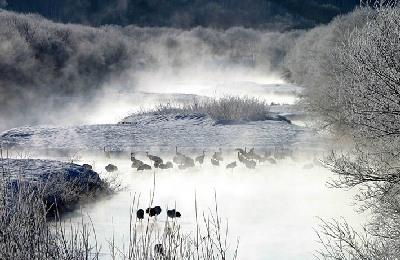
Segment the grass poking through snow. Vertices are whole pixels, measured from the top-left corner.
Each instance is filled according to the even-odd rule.
[[[225,96],[217,99],[207,99],[202,101],[194,100],[192,102],[184,104],[176,104],[169,102],[157,105],[156,107],[150,110],[140,112],[139,114],[155,113],[158,114],[175,114],[179,113],[184,114],[204,114],[217,121],[259,121],[268,119],[270,107],[268,103],[262,100],[256,98],[246,97]]]

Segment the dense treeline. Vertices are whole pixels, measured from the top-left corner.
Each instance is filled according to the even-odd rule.
[[[184,28],[189,28],[199,26],[219,28],[228,28],[234,26],[242,26],[256,28],[270,28],[283,30],[290,28],[308,28],[320,23],[326,23],[339,14],[349,12],[359,4],[359,0],[314,0],[310,1],[294,0],[219,0],[215,1],[207,0],[88,0],[44,0],[40,1],[18,0],[1,0],[0,5],[12,11],[38,13],[50,19],[62,22],[82,23],[96,26],[107,24],[150,26],[160,26]]]

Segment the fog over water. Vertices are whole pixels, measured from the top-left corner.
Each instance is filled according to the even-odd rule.
[[[158,218],[157,227],[162,230],[165,219],[166,208],[177,208],[183,215],[178,221],[186,232],[195,232],[195,214],[194,203],[196,195],[199,212],[207,212],[214,207],[214,196],[216,192],[220,216],[229,223],[229,238],[233,246],[239,237],[238,259],[310,259],[317,248],[315,229],[319,223],[318,217],[325,218],[343,217],[356,226],[365,221],[364,216],[355,213],[351,200],[356,191],[346,191],[327,188],[326,183],[332,176],[327,169],[321,167],[316,161],[323,156],[324,144],[320,144],[315,150],[297,148],[293,157],[278,161],[276,166],[267,162],[257,166],[256,170],[250,170],[241,165],[233,170],[225,170],[225,165],[237,159],[232,150],[224,150],[225,160],[220,168],[211,165],[209,159],[215,148],[211,147],[190,147],[191,156],[200,155],[202,148],[206,150],[205,164],[188,170],[171,169],[164,171],[158,170],[141,173],[132,168],[128,152],[121,158],[106,159],[103,155],[87,153],[77,154],[76,162],[80,164],[87,163],[93,165],[95,170],[103,177],[117,176],[124,189],[112,197],[86,205],[69,216],[77,223],[89,216],[96,230],[97,241],[102,244],[102,256],[107,260],[108,244],[113,236],[117,247],[122,248],[127,245],[129,234],[129,212],[134,197],[140,196],[140,208],[147,208],[155,180],[155,190],[154,205],[160,205],[163,209],[163,214]],[[231,74],[227,73],[227,77],[216,84],[207,82],[207,78],[196,80],[195,76],[191,80],[192,88],[180,89],[180,79],[163,81],[148,84],[154,86],[150,94],[141,92],[136,94],[114,93],[108,95],[109,99],[103,103],[104,107],[90,112],[85,120],[95,123],[115,123],[119,117],[136,110],[150,107],[159,102],[174,99],[184,103],[199,95],[209,96],[206,90],[219,87],[227,94],[241,94],[240,90],[250,96],[262,97],[272,102],[292,104],[301,88],[286,85],[280,78],[245,78],[235,83],[237,87],[230,92],[227,82],[231,82]],[[104,167],[110,163],[117,165],[119,170],[115,173],[106,173]],[[145,147],[137,147],[138,158],[147,162]],[[174,147],[170,147],[170,152],[157,154],[170,161],[175,152]],[[287,92],[275,94],[280,88],[287,88]],[[127,100],[136,99],[135,106]],[[168,85],[172,88],[162,88],[163,84]],[[185,94],[179,94],[183,89]]]
[[[258,166],[256,170],[249,170],[241,166],[233,170],[213,167],[207,159],[205,165],[183,171],[176,169],[162,171],[139,173],[130,167],[130,161],[126,159],[103,160],[104,158],[83,156],[83,162],[94,164],[97,171],[103,172],[102,176],[109,176],[104,170],[105,165],[112,163],[118,166],[119,170],[116,174],[126,189],[108,199],[84,206],[73,215],[76,222],[89,215],[95,227],[98,241],[103,244],[103,253],[107,254],[107,245],[114,235],[115,241],[119,248],[127,245],[129,234],[129,213],[133,197],[140,195],[140,208],[148,207],[155,177],[155,190],[154,205],[160,205],[164,211],[158,220],[159,229],[163,228],[166,208],[177,208],[182,214],[182,218],[177,221],[183,226],[184,231],[195,232],[195,214],[194,203],[196,195],[199,212],[207,213],[214,208],[214,195],[216,191],[220,217],[229,222],[229,233],[232,246],[240,237],[239,259],[310,259],[317,248],[315,229],[319,218],[345,217],[349,222],[357,225],[364,221],[364,217],[356,215],[351,204],[353,192],[326,188],[326,182],[331,176],[327,170],[313,163],[312,157],[303,155],[295,159],[280,160],[277,165],[266,164]],[[226,163],[236,159],[231,156]],[[139,159],[146,159],[142,155]]]
[[[208,74],[183,73],[179,75],[175,75],[170,73],[154,72],[145,72],[141,73],[134,92],[127,90],[112,91],[116,88],[111,87],[103,95],[99,95],[88,109],[85,118],[81,118],[87,124],[117,123],[123,118],[135,112],[149,110],[162,103],[183,104],[191,103],[195,100],[201,101],[206,98],[217,98],[229,95],[255,97],[264,100],[269,103],[275,102],[281,104],[294,104],[298,98],[294,94],[301,92],[301,88],[293,85],[287,84],[277,75],[264,76],[249,69],[243,69],[237,70],[234,69],[225,71],[212,71]]]

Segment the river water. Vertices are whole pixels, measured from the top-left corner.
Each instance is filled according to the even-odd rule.
[[[109,159],[102,156],[88,154],[80,156],[80,163],[89,163],[104,177],[110,178],[103,168],[110,163],[117,165],[119,170],[111,175],[116,177],[124,188],[113,196],[90,204],[84,205],[70,216],[76,223],[89,215],[96,231],[97,242],[102,244],[102,255],[106,260],[109,256],[108,243],[113,237],[117,247],[122,248],[127,246],[129,234],[130,208],[133,198],[140,195],[140,207],[145,208],[149,205],[150,191],[155,190],[153,205],[160,205],[164,211],[157,220],[161,229],[166,218],[165,208],[175,208],[181,212],[182,216],[178,221],[186,232],[195,231],[195,197],[198,205],[198,212],[207,212],[215,206],[214,194],[216,194],[220,217],[229,222],[229,237],[233,245],[239,237],[238,259],[312,259],[315,251],[319,247],[315,230],[318,226],[320,218],[329,219],[342,217],[357,227],[365,221],[364,216],[356,214],[352,204],[354,192],[328,188],[326,184],[333,175],[316,162],[323,154],[320,147],[314,151],[309,149],[303,153],[298,148],[296,156],[279,161],[275,164],[265,163],[258,165],[254,171],[239,165],[235,170],[227,170],[223,167],[211,166],[209,159],[213,151],[207,151],[205,164],[188,170],[169,169],[164,171],[159,170],[140,173],[131,168],[129,156]],[[296,99],[296,92],[290,86],[288,91],[284,94],[274,91],[266,91],[263,96],[279,103],[293,103]],[[263,88],[271,90],[271,85],[245,82],[241,89],[252,87],[257,90],[255,96],[259,96]],[[114,115],[103,110],[99,116],[101,123]],[[237,159],[231,150],[224,160],[224,165]],[[170,161],[175,151],[171,147],[171,153],[162,155]],[[140,159],[147,160],[142,151],[138,156]],[[240,88],[240,83],[237,83],[236,90]],[[123,109],[117,107],[121,114]],[[274,89],[279,89],[279,83]]]

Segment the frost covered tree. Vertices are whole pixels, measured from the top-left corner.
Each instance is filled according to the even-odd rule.
[[[336,47],[332,55],[337,67],[334,75],[334,81],[338,90],[338,98],[340,102],[340,108],[344,122],[351,130],[357,132],[356,135],[375,139],[400,136],[400,36],[400,8],[383,8],[378,10],[376,17],[370,19],[362,29],[357,28],[350,34],[349,38]]]
[[[354,147],[350,148],[351,152],[344,154],[333,152],[326,160],[326,165],[338,176],[332,183],[333,187],[360,188],[357,198],[360,202],[360,209],[371,214],[371,220],[362,231],[356,231],[344,221],[323,222],[319,233],[323,249],[319,255],[324,259],[398,259],[400,251],[400,117],[400,9],[395,1],[378,1],[373,10],[368,8],[364,13],[365,22],[341,32],[340,40],[336,40],[321,52],[317,59],[313,58],[309,62],[314,66],[304,69],[309,76],[313,75],[318,84],[312,83],[306,92],[305,100],[315,112],[319,113],[325,123],[351,137],[354,142]]]
[[[338,112],[340,105],[338,102],[338,90],[335,76],[338,64],[336,60],[332,57],[334,52],[338,45],[346,39],[351,31],[355,28],[362,28],[365,24],[368,18],[373,15],[369,8],[360,8],[349,14],[335,18],[330,24],[317,27],[301,35],[296,41],[293,48],[285,57],[284,66],[286,70],[286,76],[288,80],[305,87],[303,102],[306,103],[307,108],[318,113],[323,120],[320,121],[322,127],[334,127],[337,131],[340,127],[340,115]]]

